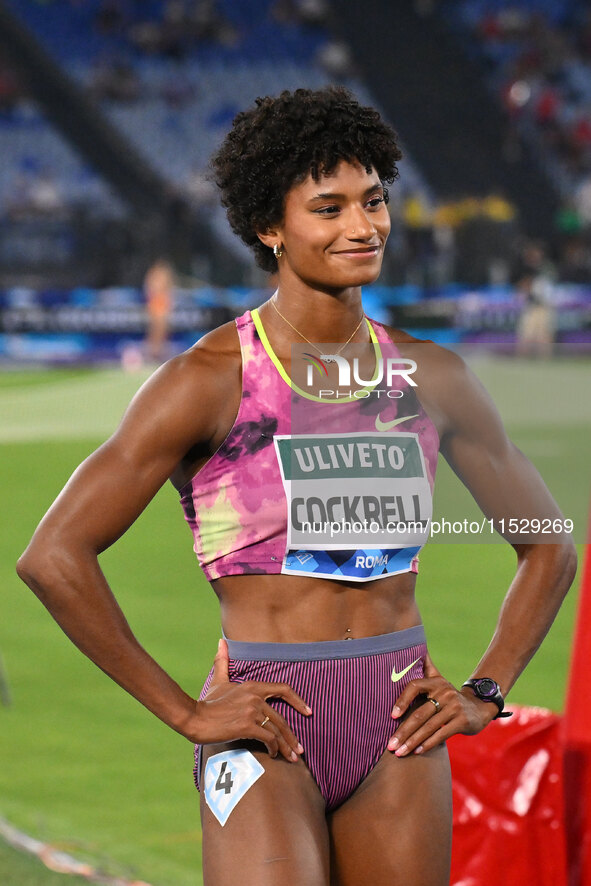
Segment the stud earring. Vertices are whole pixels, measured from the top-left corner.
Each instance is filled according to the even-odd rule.
[[[278,259],[283,255],[283,251],[284,250],[280,249],[279,244],[276,243],[273,247],[273,253],[276,259]]]

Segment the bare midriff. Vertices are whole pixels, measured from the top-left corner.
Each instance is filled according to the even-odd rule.
[[[302,643],[374,636],[405,629],[420,624],[421,620],[414,593],[416,575],[411,572],[368,582],[346,582],[309,577],[258,574],[222,577],[211,583],[220,601],[223,631],[226,637],[235,641]]]

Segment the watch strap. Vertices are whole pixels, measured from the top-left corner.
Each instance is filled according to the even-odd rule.
[[[462,688],[468,687],[472,689],[477,698],[486,702],[492,702],[498,707],[498,711],[493,719],[504,718],[511,717],[513,712],[503,710],[505,704],[503,696],[497,683],[491,678],[470,678],[462,684]],[[479,693],[476,685],[478,681],[485,679],[491,681],[496,687],[496,691],[494,695],[487,697]]]

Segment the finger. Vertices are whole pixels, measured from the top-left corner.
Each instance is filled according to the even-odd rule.
[[[229,682],[229,661],[228,648],[225,639],[221,638],[218,643],[218,648],[213,665],[213,673],[210,688],[220,684]]]
[[[284,758],[290,762],[296,762],[299,758],[299,753],[303,753],[303,749],[296,738],[295,743],[296,748],[301,749],[298,754],[291,742],[288,742],[282,733],[280,728],[274,722],[270,719],[261,726],[275,736],[277,743],[278,751]]]
[[[263,727],[267,729],[272,728],[276,735],[279,743],[279,748],[282,754],[288,759],[295,761],[304,750],[301,744],[283,717],[273,708],[267,704],[263,710],[264,719],[268,718]]]
[[[415,710],[406,720],[390,740],[387,748],[399,756],[403,756],[416,748],[435,731],[447,722],[448,718],[444,712],[435,713],[434,707],[428,702]]]
[[[445,713],[441,712],[426,721],[421,727],[417,729],[402,742],[394,751],[395,755],[399,757],[403,757],[413,753],[420,754],[444,742],[458,730],[448,722]]]
[[[391,715],[394,719],[398,719],[404,714],[419,695],[424,694],[428,694],[433,687],[433,678],[427,677],[411,680],[397,699]]]
[[[449,723],[443,726],[429,737],[420,742],[411,752],[416,755],[420,755],[445,742],[459,731],[453,724]]]
[[[277,683],[261,683],[252,685],[259,687],[263,698],[266,700],[270,698],[281,698],[301,713],[307,716],[311,715],[312,711],[305,701],[287,684]]]
[[[432,721],[436,713],[441,714],[441,711],[436,712],[435,707],[430,701],[418,706],[408,714],[404,721],[400,724],[395,733],[391,738],[388,744],[388,749],[396,752],[400,747],[408,745],[408,740],[427,723]]]
[[[268,723],[263,726],[258,725],[253,729],[252,737],[266,746],[270,756],[273,758],[277,757],[279,749],[279,744],[276,735],[272,729],[267,728],[270,724]]]

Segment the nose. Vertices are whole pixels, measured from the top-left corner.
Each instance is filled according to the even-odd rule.
[[[376,229],[372,220],[363,207],[352,207],[350,213],[347,214],[346,235],[348,239],[355,240],[361,240],[370,238],[376,233]]]

